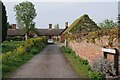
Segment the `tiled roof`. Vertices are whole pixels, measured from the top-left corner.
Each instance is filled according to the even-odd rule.
[[[37,35],[40,36],[57,36],[61,34],[64,30],[65,29],[37,29],[36,32]]]
[[[48,29],[36,29],[35,33],[39,36],[57,36],[61,34],[64,30],[65,29],[50,29],[52,30]],[[21,31],[18,29],[8,29],[7,34],[9,36],[24,36],[25,34],[25,32]]]
[[[24,36],[25,34],[25,32],[21,31],[18,29],[8,29],[7,34],[7,36]]]

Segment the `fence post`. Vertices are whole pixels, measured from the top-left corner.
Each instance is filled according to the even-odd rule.
[[[112,51],[109,50],[111,49],[108,49],[105,47],[104,46],[102,50],[104,55],[104,59],[107,59],[107,54],[111,54],[114,55],[114,67],[116,70],[116,75],[119,75],[119,51],[115,48],[114,47],[114,52]],[[106,48],[106,49],[105,50],[105,48]]]
[[[103,52],[104,56],[104,59],[107,59],[107,52]],[[102,47],[105,48],[107,47]]]
[[[116,69],[116,73],[118,76],[119,72],[119,53],[117,49],[115,47],[116,53],[115,55],[114,53],[114,68]]]

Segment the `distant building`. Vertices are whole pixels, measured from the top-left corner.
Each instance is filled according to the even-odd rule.
[[[34,37],[41,36],[46,36],[51,39],[55,38],[55,36],[60,43],[61,41],[61,35],[68,27],[68,22],[66,22],[65,25],[65,29],[54,29],[52,28],[52,24],[49,24],[49,28],[47,29],[36,29],[35,32]],[[20,30],[16,28],[16,24],[12,24],[10,28],[8,29],[7,33],[7,37],[23,37],[21,38],[25,39],[25,32],[21,32]]]

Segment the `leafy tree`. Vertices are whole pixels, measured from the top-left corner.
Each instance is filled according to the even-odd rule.
[[[7,32],[8,27],[7,29],[8,26],[7,19],[5,6],[4,6],[3,2],[0,1],[0,6],[2,6],[2,42],[6,40]]]
[[[37,14],[36,15],[36,11],[33,4],[30,2],[26,1],[26,2],[19,3],[18,5],[15,5],[15,9],[14,9],[16,13],[16,19],[19,26],[19,28],[21,28],[25,30],[26,35],[26,39],[27,41],[27,36],[31,30],[34,30],[35,26],[35,24],[33,20],[34,20]]]
[[[116,22],[112,22],[114,21],[112,20],[107,19],[105,20],[101,23],[99,23],[99,27],[102,29],[109,29],[114,27],[118,25],[117,24]]]

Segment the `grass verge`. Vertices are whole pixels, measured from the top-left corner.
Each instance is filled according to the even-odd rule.
[[[76,72],[80,77],[81,78],[87,79],[85,78],[92,80],[103,80],[104,79],[103,75],[102,75],[98,72],[93,71],[91,70],[91,66],[90,66],[88,61],[79,57],[80,56],[77,56],[73,50],[67,47],[62,46],[61,49],[63,53],[67,59],[70,64]]]
[[[61,49],[67,59],[72,67],[73,67],[76,72],[80,77],[85,78],[89,78],[89,74],[90,66],[88,63],[88,61],[81,58],[75,55],[75,52],[73,51],[69,48],[65,47],[61,47]]]

